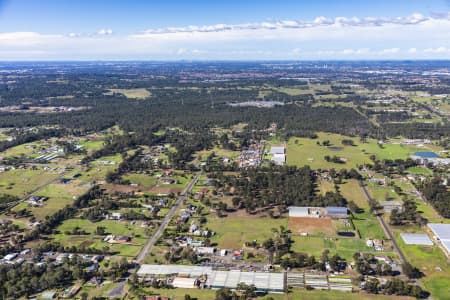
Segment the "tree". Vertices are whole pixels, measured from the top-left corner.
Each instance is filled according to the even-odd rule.
[[[232,294],[230,289],[226,288],[222,288],[216,291],[216,293],[215,300],[230,300]]]
[[[422,277],[422,272],[417,268],[413,266],[408,262],[406,262],[402,264],[402,272],[409,278],[413,279]]]

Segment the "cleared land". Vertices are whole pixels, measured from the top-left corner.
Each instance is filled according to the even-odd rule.
[[[330,236],[336,234],[336,228],[330,218],[311,218],[303,217],[305,218],[299,217],[290,217],[288,223],[288,228],[294,233],[300,234],[301,233],[306,233],[314,235],[323,235]]]
[[[136,88],[134,89],[111,89],[109,90],[113,93],[117,93],[122,94],[128,98],[137,99],[145,99],[150,97],[152,93],[145,88]]]
[[[244,243],[250,241],[257,240],[261,242],[273,236],[271,229],[274,228],[279,228],[280,225],[287,227],[287,218],[276,219],[272,219],[264,217],[241,217],[229,216],[224,218],[210,217],[206,226],[212,231],[217,232],[215,236],[211,238],[211,242],[217,243],[220,248],[241,249]]]

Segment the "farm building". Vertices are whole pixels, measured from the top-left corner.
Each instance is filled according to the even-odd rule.
[[[436,240],[437,239],[441,243],[445,250],[447,255],[449,255],[450,253],[450,224],[430,223],[429,222],[428,226],[433,233]]]
[[[195,278],[177,277],[176,276],[173,280],[172,285],[173,287],[178,288],[195,288],[197,279]]]
[[[181,275],[190,276],[192,277],[211,274],[213,272],[211,267],[196,266],[178,265],[155,265],[143,264],[139,269],[137,273],[138,276],[143,276],[158,275],[163,276],[176,274]]]
[[[285,147],[283,146],[272,146],[270,150],[270,154],[272,155],[279,154],[283,154],[284,156],[285,152]]]
[[[207,279],[206,286],[214,289],[218,289],[226,287],[232,289],[236,289],[239,283],[245,283],[249,285],[254,284],[258,291],[276,293],[283,293],[285,288],[285,273],[253,272],[229,271],[215,271],[210,267],[179,265],[148,265],[144,264],[138,270],[137,275],[141,277],[152,276],[168,276],[173,275],[175,276],[172,284],[174,287],[191,288],[195,287],[196,280],[201,276],[206,275]]]
[[[332,218],[348,218],[348,211],[346,207],[341,207],[329,206],[325,208],[326,210],[326,215]]]
[[[425,234],[417,234],[405,233],[401,233],[400,235],[405,243],[405,244],[410,245],[433,245],[433,244],[430,238]]]
[[[271,160],[277,165],[281,165],[285,164],[286,160],[286,156],[285,152],[286,148],[283,146],[272,146],[270,150]]]
[[[325,215],[325,212],[323,208],[319,207],[306,207],[294,206],[290,206],[289,208],[288,206],[289,212],[289,217],[292,218],[292,217],[297,218],[297,217],[302,218],[306,217],[313,218],[317,218],[321,217]]]
[[[391,212],[395,209],[399,210],[397,211],[402,211],[403,209],[403,202],[401,201],[380,201],[379,203],[382,208],[383,206],[383,210],[386,212]]]
[[[323,217],[338,218],[348,218],[348,211],[346,207],[337,207],[331,206],[323,208],[324,207],[302,207],[292,206],[288,208],[289,210],[289,217],[294,218],[319,218]]]
[[[273,154],[271,160],[277,165],[281,165],[285,164],[286,160],[286,155],[284,154]]]
[[[261,292],[280,293],[284,293],[285,285],[285,273],[252,272],[232,271],[213,271],[213,273],[208,277],[207,284],[210,288],[215,289],[228,288],[233,289],[237,288],[239,283],[244,283],[248,285],[255,285],[256,289]]]

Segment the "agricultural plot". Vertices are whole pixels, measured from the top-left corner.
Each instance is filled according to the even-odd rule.
[[[89,189],[91,185],[85,184],[80,184],[76,182],[66,183],[68,184],[57,183],[53,183],[47,186],[35,194],[38,196],[47,198],[47,199],[42,206],[34,207],[30,207],[29,209],[35,217],[39,220],[43,220],[47,216],[51,215],[65,206],[73,203],[74,199],[81,195]]]
[[[302,218],[298,217],[290,217],[288,223],[288,228],[295,234],[302,234],[306,233],[310,235],[327,236],[336,236],[337,227],[335,223],[329,218],[312,218],[306,217]]]
[[[110,89],[110,92],[113,93],[121,94],[128,98],[133,99],[145,99],[150,97],[151,96],[151,92],[148,89],[144,88],[135,88],[133,89]]]
[[[331,168],[340,169],[344,168],[349,169],[365,164],[373,164],[369,157],[374,154],[378,160],[390,159],[405,159],[416,152],[423,151],[439,151],[443,149],[434,145],[425,145],[421,147],[410,145],[402,145],[399,140],[393,140],[380,145],[376,140],[369,139],[365,142],[360,142],[358,138],[344,136],[336,134],[318,132],[318,139],[302,138],[292,138],[288,141],[287,148],[287,164],[299,166],[309,165],[314,169],[329,169]],[[335,163],[324,159],[325,156],[342,158],[346,163]],[[354,141],[355,146],[343,145],[342,140],[350,139]],[[328,146],[323,145],[323,141],[330,141]]]
[[[362,189],[359,184],[358,180],[354,179],[350,179],[339,185],[339,188],[340,192],[344,198],[348,201],[352,201],[360,208],[364,209],[365,211],[369,209],[369,205],[365,195]]]
[[[211,243],[217,243],[218,248],[233,249],[238,249],[242,248],[245,242],[249,242],[255,240],[261,242],[273,236],[271,229],[274,228],[278,228],[281,226],[287,227],[287,218],[273,219],[262,217],[255,217],[251,216],[245,217],[240,217],[230,216],[222,218],[214,217],[210,216],[206,225],[206,227],[217,233],[211,239]]]
[[[143,244],[147,241],[144,230],[140,225],[141,222],[131,225],[128,221],[105,220],[98,222],[94,222],[84,219],[70,219],[65,221],[56,229],[59,233],[52,236],[54,240],[60,242],[66,246],[76,245],[77,246],[84,245],[82,246],[98,249],[102,249],[106,247],[121,256],[133,257],[137,255],[141,249]],[[130,244],[119,243],[111,244],[103,241],[105,236],[96,235],[96,227],[105,227],[106,233],[116,236],[127,236],[132,237]],[[87,233],[86,235],[75,235],[69,234],[76,228]]]
[[[311,237],[293,236],[292,238],[294,242],[291,249],[296,252],[311,254],[317,257],[319,257],[325,249],[330,250],[331,255],[338,254],[342,257],[349,261],[352,261],[354,253],[360,251],[368,252],[376,254],[380,254],[383,252],[376,252],[371,248],[368,247],[363,239],[347,238],[316,237]]]
[[[314,169],[328,169],[333,168],[338,169],[347,168],[345,169],[356,168],[360,165],[371,163],[369,156],[362,152],[358,146],[345,146],[341,143],[343,139],[349,139],[349,138],[341,135],[325,133],[318,133],[318,139],[302,138],[292,138],[288,141],[287,148],[287,164],[299,166],[309,165]],[[325,160],[324,156],[336,156],[345,160],[345,163],[339,163],[329,162]],[[329,141],[331,145],[325,146],[321,144],[325,141]],[[354,139],[355,144],[359,143]],[[316,144],[320,141],[321,145]]]
[[[60,176],[60,171],[42,170],[20,169],[16,169],[0,173],[0,193],[4,193],[22,197]]]
[[[367,189],[370,195],[374,200],[379,201],[400,200],[401,200],[401,197],[394,191],[393,187],[386,186],[371,182],[367,182]]]

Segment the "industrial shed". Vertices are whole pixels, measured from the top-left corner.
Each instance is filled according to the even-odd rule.
[[[198,277],[205,274],[209,275],[213,272],[211,267],[196,266],[178,265],[153,265],[143,264],[137,272],[137,275],[142,277],[146,276],[155,275],[164,276],[177,274],[182,275],[193,277]]]
[[[441,242],[442,246],[446,249],[446,254],[449,255],[450,253],[450,224],[433,223],[429,223],[428,226],[433,233],[436,239]]]
[[[294,206],[290,206],[289,208],[288,206],[289,213],[289,217],[298,218],[302,218],[306,217],[311,218],[318,218],[322,216],[323,216],[324,212],[323,213],[323,208],[319,207],[308,207]]]
[[[172,283],[172,286],[176,288],[195,288],[197,279],[195,278],[177,277],[175,277]]]
[[[230,271],[213,271],[213,273],[208,277],[207,284],[210,288],[215,289],[225,288],[236,289],[239,283],[244,283],[248,285],[255,285],[257,291],[275,293],[284,293],[285,285],[285,273],[252,272]]]
[[[405,244],[410,245],[433,245],[433,243],[429,237],[425,234],[415,234],[405,233],[401,233],[400,235],[405,243]]]
[[[346,207],[339,207],[333,206],[330,206],[326,207],[326,215],[332,218],[347,218],[348,216],[348,211]]]

